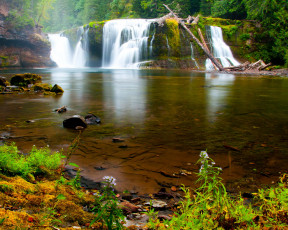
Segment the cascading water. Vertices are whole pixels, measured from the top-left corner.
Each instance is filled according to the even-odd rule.
[[[102,67],[115,68],[132,68],[136,66],[139,62],[144,60],[148,58],[148,53],[149,49],[148,44],[149,32],[151,23],[154,20],[138,19],[119,19],[117,20],[112,20],[105,23],[103,30],[103,52]]]
[[[190,43],[191,51],[191,58],[194,62],[196,67],[199,69],[199,66],[195,58],[194,53],[193,45],[194,44]]]
[[[70,44],[68,38],[64,37],[59,34],[49,34],[48,36],[51,43],[51,51],[50,58],[56,63],[58,67],[65,68],[69,68],[71,65],[71,60],[72,52]]]
[[[223,67],[236,66],[241,64],[234,58],[230,48],[224,41],[223,39],[222,30],[220,27],[210,26],[206,29],[207,33],[207,37],[210,44],[213,55],[220,61],[223,66]],[[214,67],[210,59],[206,59],[206,69],[210,70],[214,69]]]
[[[89,57],[88,52],[88,44],[89,46],[88,33],[89,29],[85,30],[84,29],[83,27],[80,27],[77,32],[77,43],[74,50],[72,49],[68,38],[59,34],[49,34],[49,39],[51,43],[51,52],[50,57],[55,63],[56,61],[57,66],[61,68],[81,68],[85,67],[87,62],[88,62]]]

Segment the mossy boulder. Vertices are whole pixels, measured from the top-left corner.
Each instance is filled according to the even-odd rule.
[[[55,93],[58,94],[63,94],[64,92],[65,91],[61,88],[63,87],[58,86],[60,85],[55,84],[50,91]]]
[[[52,86],[46,83],[36,83],[33,87],[34,91],[38,92],[41,91],[39,92],[47,91],[51,91],[52,87]]]
[[[42,77],[39,75],[30,73],[27,73],[23,74],[17,74],[12,77],[10,81],[11,85],[19,86],[23,86],[26,87],[31,84],[40,83],[42,81]]]

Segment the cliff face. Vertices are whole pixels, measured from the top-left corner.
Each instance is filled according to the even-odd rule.
[[[8,12],[8,7],[4,5],[3,9],[1,4],[0,17],[0,67],[17,67],[21,68],[32,67],[43,67],[54,66],[54,63],[50,59],[50,49],[51,51],[50,43],[45,35],[41,33],[41,28],[35,28],[32,26],[18,27],[13,24],[9,21]]]

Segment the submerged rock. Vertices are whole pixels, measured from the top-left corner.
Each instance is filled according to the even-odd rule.
[[[93,114],[89,114],[85,116],[85,120],[88,125],[100,124],[101,122],[100,118],[96,116]]]
[[[55,92],[56,94],[60,94],[64,93],[64,90],[58,85],[56,84],[52,87],[51,92]]]
[[[55,110],[55,112],[62,113],[67,111],[67,107],[66,106],[62,106],[62,107]]]
[[[68,118],[63,121],[63,127],[66,128],[76,129],[77,126],[79,129],[79,126],[86,128],[87,126],[87,124],[85,120],[82,116],[78,115],[74,115],[73,117]]]

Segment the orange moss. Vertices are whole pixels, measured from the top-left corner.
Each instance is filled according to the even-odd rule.
[[[29,182],[18,176],[14,177],[8,177],[0,174],[0,208],[0,219],[6,218],[0,228],[1,229],[15,229],[16,226],[20,229],[30,227],[41,226],[41,229],[45,229],[45,226],[57,226],[58,223],[62,227],[59,229],[73,229],[71,228],[62,228],[63,226],[72,225],[87,225],[93,220],[94,216],[92,213],[86,212],[83,210],[83,206],[89,206],[93,204],[94,200],[93,196],[82,191],[76,190],[72,186],[59,183],[59,181],[49,181],[49,180],[38,182],[37,184]],[[59,196],[64,198],[63,200],[58,198]]]
[[[68,222],[75,222],[81,225],[84,225],[91,222],[93,219],[93,214],[91,213],[85,212],[81,206],[77,205],[71,201],[67,200],[59,200],[56,205],[56,209],[59,214],[64,216],[65,214],[64,220]]]

